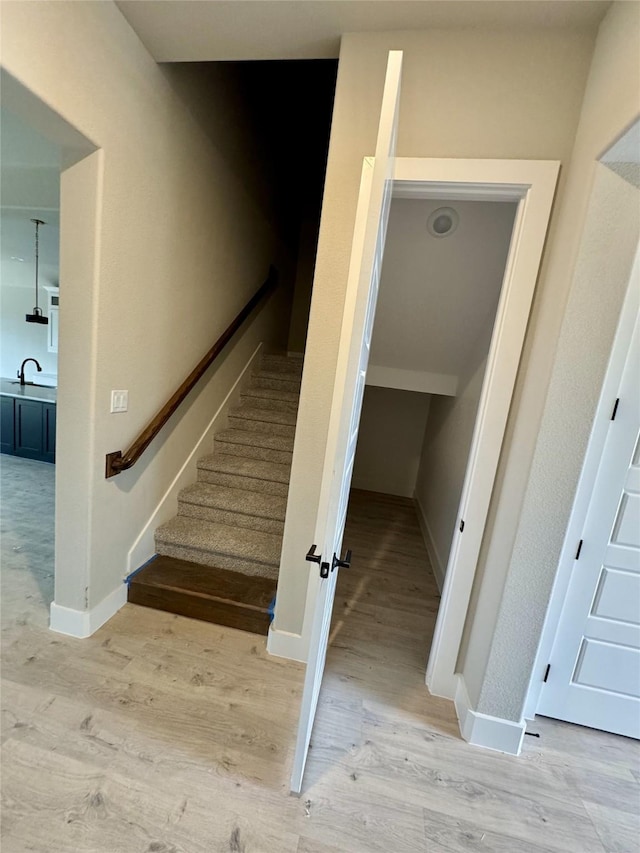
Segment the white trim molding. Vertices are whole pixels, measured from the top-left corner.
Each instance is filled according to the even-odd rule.
[[[59,605],[53,602],[50,607],[50,630],[77,638],[86,638],[92,635],[114,615],[127,601],[127,584],[123,582],[111,593],[96,606],[87,610],[77,610]]]
[[[465,522],[462,530],[456,527],[446,569],[441,601],[427,666],[427,684],[432,694],[453,699],[456,693],[456,665],[497,468],[549,220],[559,169],[558,161],[478,160],[395,158],[394,193],[410,190],[413,197],[428,197],[435,192],[442,199],[492,200],[517,202],[517,208],[477,415],[457,517]]]
[[[429,525],[426,514],[418,495],[414,492],[413,498],[417,512],[419,524],[432,569],[440,592],[442,592],[445,577],[446,565],[439,555],[432,532]]]
[[[380,366],[380,365],[369,364],[367,370],[366,385],[448,396],[456,396],[458,383],[458,376],[452,375]]]
[[[458,673],[454,702],[462,737],[470,744],[476,746],[517,756],[520,753],[526,726],[524,721],[515,722],[479,713],[472,708],[463,676]]]
[[[186,459],[154,510],[128,553],[127,560],[127,575],[139,568],[155,555],[155,531],[160,525],[169,520],[178,512],[178,494],[182,489],[195,481],[198,459],[207,452],[204,448],[212,442],[216,432],[220,431],[230,409],[237,401],[240,394],[251,375],[254,366],[261,355],[264,344],[260,343],[251,356],[235,382],[220,405],[191,452]]]
[[[267,652],[272,655],[306,663],[308,654],[308,641],[306,642],[301,634],[296,634],[284,631],[280,631],[274,628],[272,623],[269,628],[267,640]]]

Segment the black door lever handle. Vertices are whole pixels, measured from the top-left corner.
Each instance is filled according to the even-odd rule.
[[[310,562],[314,562],[319,564],[321,562],[322,556],[315,553],[316,549],[316,545],[314,543],[310,548],[306,555],[305,560]]]
[[[352,556],[352,552],[349,548],[346,553],[344,559],[339,559],[334,552],[332,563],[332,572],[336,567],[345,568],[350,568]]]

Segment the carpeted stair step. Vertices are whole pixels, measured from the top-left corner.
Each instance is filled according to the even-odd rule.
[[[276,580],[269,578],[249,577],[245,574],[177,559],[163,555],[156,558],[131,577],[128,588],[128,600],[132,603],[263,635],[267,634],[271,618],[270,609],[276,592]]]
[[[247,430],[258,430],[286,436],[294,437],[295,433],[296,416],[295,412],[261,408],[244,399],[240,404],[231,411],[228,418],[229,427]]]
[[[264,397],[253,395],[249,393],[243,393],[240,398],[241,404],[244,403],[254,408],[262,410],[269,410],[275,412],[287,412],[292,414],[295,418],[298,406],[297,400],[293,402],[276,398]]]
[[[293,411],[297,411],[299,400],[299,393],[291,391],[268,388],[262,388],[251,383],[248,388],[244,391],[242,396],[246,398],[275,401],[283,404],[283,408],[288,408]]]
[[[292,358],[281,355],[266,354],[261,357],[261,369],[267,370],[271,372],[280,373],[300,377],[302,373],[303,361],[301,358]]]
[[[283,537],[276,534],[225,525],[184,516],[178,516],[158,528],[155,535],[156,553],[200,564],[241,572],[248,575],[277,578]]]
[[[288,493],[288,487],[290,475],[290,466],[275,462],[217,453],[215,453],[198,460],[198,481],[202,482],[286,497]]]
[[[292,437],[277,435],[272,435],[266,432],[251,430],[228,429],[216,434],[214,441],[214,452],[276,462],[291,465],[294,439]]]
[[[288,391],[299,394],[301,386],[301,379],[293,378],[289,378],[284,374],[262,370],[252,376],[251,382],[252,386],[268,389]]]
[[[282,535],[286,510],[286,497],[199,482],[185,488],[180,492],[178,500],[178,514],[221,524],[236,526]]]

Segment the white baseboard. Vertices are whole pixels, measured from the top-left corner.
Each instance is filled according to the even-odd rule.
[[[211,446],[215,433],[219,431],[228,411],[236,401],[245,383],[250,376],[256,361],[260,356],[263,346],[262,342],[256,349],[214,415],[159,502],[128,553],[127,562],[127,575],[148,561],[156,553],[154,539],[155,531],[160,525],[169,520],[177,513],[178,493],[185,487],[195,481],[198,458],[206,454],[205,444]]]
[[[308,652],[307,646],[302,635],[276,630],[271,623],[269,630],[267,641],[267,652],[272,655],[306,663]]]
[[[518,723],[477,712],[472,709],[463,675],[457,674],[458,682],[454,701],[462,737],[468,742],[473,745],[514,755],[519,755],[521,748],[525,730],[524,720]]]
[[[82,611],[62,606],[52,602],[50,609],[50,629],[58,633],[78,638],[86,638],[92,635],[114,615],[127,601],[127,587],[126,583],[121,583],[118,587],[97,605],[89,610]]]
[[[422,534],[437,584],[440,591],[442,593],[446,572],[446,566],[441,559],[439,554],[422,505],[416,493],[414,492],[414,501],[416,506],[418,519]]]

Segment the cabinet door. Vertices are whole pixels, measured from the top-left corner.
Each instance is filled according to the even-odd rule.
[[[56,307],[50,307],[49,312],[48,337],[48,352],[58,353],[58,331],[59,309]],[[59,297],[52,297],[57,300]]]
[[[15,453],[21,456],[34,459],[42,459],[43,454],[42,403],[28,400],[15,400]]]
[[[14,454],[14,398],[8,397],[0,397],[0,452],[10,454]]]
[[[43,450],[43,460],[51,463],[55,462],[56,426],[56,414],[57,408],[55,404],[48,403],[44,403],[42,407]]]

